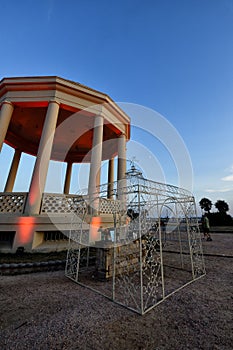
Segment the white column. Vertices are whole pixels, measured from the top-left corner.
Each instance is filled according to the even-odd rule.
[[[72,163],[70,162],[68,162],[67,165],[65,178],[64,189],[64,194],[69,194],[70,186],[71,179],[72,167]]]
[[[118,139],[118,163],[117,176],[118,186],[117,184],[118,192],[118,199],[121,199],[121,196],[119,194],[121,191],[126,185],[125,175],[126,171],[126,136],[123,134],[122,133]]]
[[[89,184],[88,189],[89,195],[93,195],[92,194],[97,192],[97,188],[100,184],[101,166],[102,156],[102,152],[103,130],[103,124],[104,120],[103,116],[99,115],[95,116],[94,127],[93,141],[91,153],[91,160],[89,178]]]
[[[113,197],[113,190],[114,174],[114,158],[113,158],[109,160],[108,165],[108,198],[112,199]]]
[[[2,104],[0,114],[0,151],[1,151],[3,143],[5,139],[10,122],[13,112],[14,108],[12,103],[9,101],[4,101]]]
[[[45,186],[46,180],[52,148],[57,121],[59,110],[59,103],[55,101],[50,101],[47,111],[42,133],[41,137],[38,151],[31,182],[30,188],[27,200],[25,212],[30,215],[39,214],[42,196]]]
[[[126,170],[126,138],[124,134],[122,134],[118,139],[118,165],[117,178],[118,180],[122,180],[125,176]]]
[[[12,192],[14,185],[17,172],[22,152],[18,149],[16,149],[14,155],[11,166],[8,176],[4,191],[5,192]]]

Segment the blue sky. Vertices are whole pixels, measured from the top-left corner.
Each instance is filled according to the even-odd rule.
[[[183,139],[191,158],[193,170],[193,191],[197,201],[204,197],[210,198],[214,204],[217,199],[225,199],[229,204],[233,215],[233,162],[232,149],[233,113],[233,0],[153,0],[138,1],[120,0],[116,1],[40,0],[0,0],[1,10],[1,52],[0,78],[14,76],[57,75],[83,84],[104,92],[111,96],[115,101],[140,105],[158,112],[171,123]],[[152,147],[167,181],[176,184],[176,179],[173,175],[174,167],[169,160],[171,157],[156,140]],[[12,152],[4,147],[0,156],[0,190],[4,189],[5,175]],[[131,138],[149,148],[147,137],[134,129]],[[29,188],[24,176],[19,174],[14,190],[25,191]],[[31,159],[25,155],[24,162],[32,170]],[[153,180],[162,180],[160,175],[155,171]],[[129,145],[130,154],[129,158],[133,156],[133,147]],[[54,189],[48,183],[46,189],[49,191]],[[135,154],[140,166],[139,153]]]

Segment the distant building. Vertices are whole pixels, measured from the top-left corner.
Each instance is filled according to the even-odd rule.
[[[88,190],[90,194],[95,192],[100,184],[101,161],[109,159],[108,175],[109,191],[107,196],[111,199],[111,184],[115,180],[120,180],[125,177],[126,167],[126,143],[130,137],[130,119],[108,95],[85,86],[56,76],[43,77],[21,77],[5,78],[0,81],[0,152],[4,142],[13,148],[15,152],[3,193],[0,193],[0,252],[15,252],[18,247],[23,247],[27,251],[39,251],[60,250],[66,248],[67,235],[62,234],[70,229],[71,215],[77,196],[69,193],[72,174],[72,164],[84,162],[90,163],[89,182]],[[22,153],[26,153],[36,157],[29,193],[17,193],[13,192],[17,171]],[[60,194],[49,194],[44,192],[50,159],[67,163],[64,185],[64,192]],[[114,179],[113,159],[118,156],[117,179]],[[30,176],[25,172],[25,178]]]

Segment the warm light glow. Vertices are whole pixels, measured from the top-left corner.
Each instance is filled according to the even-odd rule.
[[[35,174],[34,180],[31,185],[31,187],[29,193],[28,192],[30,206],[33,206],[35,203],[37,199],[38,195],[38,189],[39,183],[36,175]]]
[[[100,232],[98,232],[99,229],[101,225],[101,217],[92,217],[92,219],[90,225],[90,240],[91,242],[100,240]]]
[[[18,222],[19,226],[18,235],[18,244],[20,245],[24,245],[30,243],[32,239],[32,236],[34,232],[34,228],[35,218],[31,217],[20,217]]]

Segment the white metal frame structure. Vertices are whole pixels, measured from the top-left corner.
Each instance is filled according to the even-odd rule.
[[[76,202],[76,211],[72,221],[72,227],[70,231],[69,246],[65,273],[68,278],[99,293],[124,306],[143,315],[175,292],[192,282],[205,275],[205,268],[202,249],[201,237],[198,223],[194,198],[190,192],[177,187],[145,179],[133,166],[121,184],[113,183],[113,198],[107,199],[108,184],[101,186],[96,196],[80,195],[79,206]],[[111,233],[109,240],[99,234],[101,225]],[[91,237],[95,231],[95,240]]]

